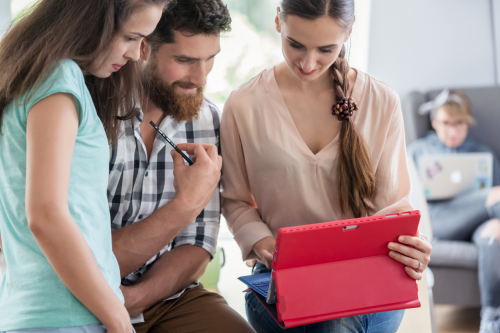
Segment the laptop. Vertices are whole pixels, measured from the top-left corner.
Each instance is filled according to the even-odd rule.
[[[238,279],[244,283],[257,293],[263,296],[266,300],[267,304],[276,304],[277,302],[275,285],[272,276],[271,271],[266,273],[256,274],[248,276],[239,277]]]
[[[404,265],[388,256],[388,242],[397,242],[399,235],[416,235],[420,217],[419,211],[398,213],[284,228],[278,229],[272,267],[272,272],[241,277],[238,279],[246,284],[266,309],[282,329],[333,319],[361,314],[411,308],[420,306],[415,280],[409,277],[404,270]]]
[[[492,187],[493,167],[493,157],[491,153],[458,153],[456,154],[447,154],[425,155],[420,158],[418,165],[420,179],[425,196],[429,200],[440,200],[452,198],[464,192]]]

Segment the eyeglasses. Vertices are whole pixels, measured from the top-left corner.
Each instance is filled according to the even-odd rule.
[[[434,121],[440,125],[447,129],[455,128],[459,130],[462,130],[468,127],[470,124],[468,121],[464,120],[460,120],[455,122],[443,121],[442,121],[435,119]]]

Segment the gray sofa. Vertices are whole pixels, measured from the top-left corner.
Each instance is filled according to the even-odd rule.
[[[458,241],[446,241],[434,239],[430,266],[434,276],[433,296],[435,304],[452,304],[466,306],[480,306],[480,298],[477,275],[477,264],[478,252],[473,243]],[[474,88],[461,88],[456,88],[464,91],[471,100],[473,115],[478,123],[470,130],[470,135],[478,141],[487,144],[495,150],[496,154],[500,157],[500,88],[496,87]],[[420,116],[417,112],[418,107],[423,103],[435,97],[441,90],[437,90],[424,93],[413,92],[402,99],[402,109],[405,122],[406,140],[408,144],[425,135],[431,128],[429,116]],[[447,87],[453,89],[456,87]]]

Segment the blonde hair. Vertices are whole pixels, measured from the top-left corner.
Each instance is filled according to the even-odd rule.
[[[463,103],[460,103],[454,100],[450,100],[443,104],[436,110],[436,114],[441,110],[445,112],[450,116],[454,118],[458,118],[458,119],[467,121],[471,125],[475,125],[475,120],[472,115],[472,110],[470,101],[466,95],[466,94],[461,91],[457,90],[450,91],[450,95],[458,95],[462,99]]]

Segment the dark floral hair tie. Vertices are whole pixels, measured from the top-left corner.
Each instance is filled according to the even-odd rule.
[[[339,121],[341,121],[345,119],[349,119],[352,115],[353,117],[353,112],[358,110],[359,109],[356,102],[351,98],[349,97],[344,97],[332,106],[332,115],[333,115],[337,116]]]

